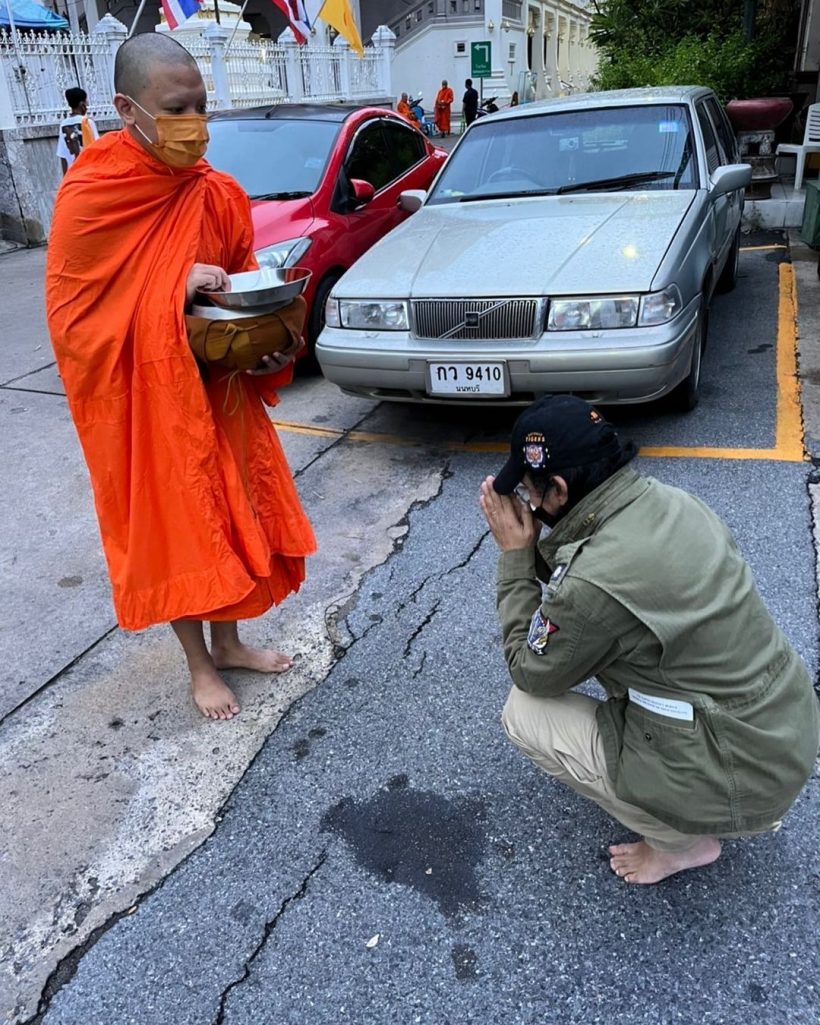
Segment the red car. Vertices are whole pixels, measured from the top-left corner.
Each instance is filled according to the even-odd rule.
[[[307,336],[311,349],[324,324],[324,307],[334,283],[364,252],[409,215],[398,207],[398,196],[404,190],[428,188],[447,155],[401,117],[386,109],[345,106],[280,105],[216,113],[209,120],[210,141],[207,158],[212,165],[234,176],[251,198],[256,256],[261,265],[277,267],[301,266],[313,271],[305,297],[308,304]]]

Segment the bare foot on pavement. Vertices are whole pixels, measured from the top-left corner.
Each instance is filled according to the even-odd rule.
[[[219,669],[244,669],[264,673],[283,673],[292,667],[293,661],[290,657],[282,653],[267,649],[258,649],[240,643],[230,647],[212,647],[211,654],[215,666]]]
[[[205,668],[192,673],[191,682],[192,696],[195,703],[205,717],[216,720],[229,720],[239,713],[240,707],[233,692],[221,679],[215,670],[211,668]]]
[[[653,849],[642,840],[636,843],[609,846],[611,869],[626,882],[641,884],[654,884],[672,875],[685,870],[705,866],[717,860],[721,852],[721,844],[715,837],[702,837],[695,846],[684,852],[666,852]]]

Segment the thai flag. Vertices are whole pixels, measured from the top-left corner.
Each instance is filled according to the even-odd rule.
[[[312,21],[307,12],[304,0],[272,0],[273,4],[284,13],[298,43],[306,43],[311,30]],[[310,6],[321,6],[314,3]]]
[[[161,0],[161,5],[164,12],[167,23],[172,30],[175,29],[194,15],[200,11],[200,0]]]

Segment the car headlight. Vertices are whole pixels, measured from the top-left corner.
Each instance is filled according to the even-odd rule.
[[[255,251],[255,255],[260,267],[267,267],[273,269],[295,266],[308,250],[312,243],[311,239],[306,237],[300,237],[283,241]]]
[[[386,330],[405,331],[409,329],[407,303],[403,301],[388,301],[338,300],[338,312],[332,315],[338,317],[339,323],[334,325],[329,317],[326,322],[330,326],[338,326],[355,330]]]
[[[644,326],[663,324],[673,319],[682,308],[683,304],[680,292],[677,286],[673,284],[658,292],[646,294],[642,297],[639,321],[639,325]]]
[[[547,331],[591,330],[634,327],[637,322],[639,302],[639,296],[620,296],[603,298],[559,299],[550,302],[547,326]]]

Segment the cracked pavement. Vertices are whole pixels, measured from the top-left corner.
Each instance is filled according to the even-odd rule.
[[[91,590],[99,636],[93,647],[73,621],[88,570],[27,562],[40,579],[84,577],[81,586],[60,588],[60,616],[46,676],[0,729],[5,826],[0,855],[13,880],[0,904],[8,1021],[68,1025],[241,1025],[371,1023],[629,1023],[816,1023],[819,897],[820,777],[813,778],[779,834],[730,845],[716,864],[649,889],[628,888],[610,873],[600,847],[626,834],[597,810],[543,777],[505,742],[498,719],[509,686],[494,613],[495,548],[477,509],[478,482],[502,462],[500,454],[457,449],[469,436],[478,446],[504,437],[510,415],[380,406],[340,396],[320,380],[305,380],[284,395],[275,419],[337,428],[343,436],[281,432],[322,546],[303,594],[254,628],[301,653],[295,672],[271,685],[241,677],[244,714],[236,724],[203,724],[185,704],[176,649],[162,631],[105,636],[105,588]],[[641,470],[696,492],[729,521],[776,618],[812,669],[816,670],[816,590],[808,488],[811,467],[797,462],[642,458]],[[744,253],[739,293],[715,303],[703,405],[688,419],[649,410],[612,412],[624,432],[644,444],[770,445],[776,407],[774,372],[777,260]],[[72,522],[90,567],[96,543],[66,442],[66,463],[77,487]],[[419,440],[416,447],[352,441],[353,430]],[[13,386],[0,388],[0,409],[25,405]],[[59,395],[43,392],[33,413],[59,407]],[[48,560],[64,556],[51,540]]]

